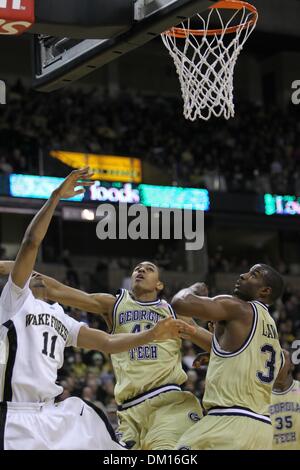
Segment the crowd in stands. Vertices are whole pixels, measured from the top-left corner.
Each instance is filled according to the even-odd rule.
[[[145,96],[122,92],[114,99],[98,90],[88,91],[68,88],[51,94],[44,94],[27,89],[19,82],[9,90],[9,105],[1,108],[0,119],[0,173],[20,172],[38,173],[41,168],[40,156],[54,149],[138,157],[164,169],[173,184],[191,186],[223,191],[289,194],[300,194],[300,132],[299,107],[293,106],[285,110],[275,108],[267,110],[258,105],[247,103],[237,103],[235,118],[228,121],[221,119],[191,123],[183,118],[181,98]],[[55,164],[51,169],[51,174],[55,174]]]
[[[263,263],[271,265],[282,275],[300,275],[300,267],[298,263],[292,264],[285,263],[282,258],[275,262],[270,259],[266,253],[260,254],[259,250],[250,249],[248,254],[249,256],[232,255],[224,253],[224,248],[222,245],[218,245],[208,258],[209,266],[209,272],[211,275],[222,272],[227,273],[242,273],[248,271],[249,266],[256,264],[258,259]]]

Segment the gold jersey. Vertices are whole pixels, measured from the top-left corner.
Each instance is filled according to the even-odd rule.
[[[300,382],[295,380],[289,389],[283,392],[272,392],[272,403],[269,409],[273,427],[273,450],[300,450]]]
[[[116,400],[119,405],[134,399],[133,403],[138,405],[139,399],[150,398],[159,391],[180,390],[180,385],[186,381],[187,377],[182,367],[181,356],[181,339],[170,339],[165,341],[155,341],[146,345],[131,349],[126,352],[111,355],[112,362],[116,379],[115,394]],[[166,301],[161,299],[151,302],[140,302],[134,299],[129,291],[122,289],[113,311],[113,326],[112,333],[137,333],[153,327],[159,321],[168,317],[176,317],[173,309]]]
[[[251,305],[253,309],[253,324],[248,337],[240,349],[231,353],[221,349],[215,335],[213,339],[212,349],[207,373],[206,386],[203,403],[209,414],[234,416],[239,415],[251,417],[270,424],[269,407],[271,400],[272,387],[284,360],[275,323],[270,315],[267,306],[255,300]]]

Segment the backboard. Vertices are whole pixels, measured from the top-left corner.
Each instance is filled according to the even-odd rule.
[[[162,32],[199,12],[203,11],[216,2],[211,0],[135,0],[134,5],[134,18],[132,24],[127,31],[105,39],[79,39],[59,38],[49,35],[37,34],[33,35],[33,59],[34,87],[40,91],[51,92],[77,80],[134,49],[148,42]]]

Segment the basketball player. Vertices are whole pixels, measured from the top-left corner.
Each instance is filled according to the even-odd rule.
[[[272,403],[269,409],[273,427],[273,450],[300,450],[300,382],[293,379],[292,373],[294,368],[289,352],[284,349],[285,360],[285,364],[279,374],[275,382],[272,393]]]
[[[57,370],[62,367],[65,347],[74,346],[99,350],[119,354],[131,347],[139,347],[149,342],[158,347],[170,338],[176,342],[181,331],[188,331],[191,327],[178,320],[167,319],[156,324],[153,329],[136,334],[129,334],[111,336],[103,332],[91,329],[67,316],[58,304],[51,305],[34,297],[30,286],[36,294],[40,294],[42,289],[40,278],[31,280],[31,276],[40,244],[44,238],[54,212],[61,198],[68,198],[85,191],[75,189],[78,185],[85,186],[91,184],[86,180],[91,177],[87,169],[72,172],[54,192],[32,221],[26,232],[8,281],[3,290],[0,303],[0,449],[14,450],[23,449],[47,449],[51,450],[76,449],[100,449],[118,450],[123,448],[118,444],[112,429],[103,413],[92,405],[74,397],[55,404],[55,398],[63,392],[62,387],[56,386]]]
[[[193,426],[202,417],[202,409],[196,397],[189,392],[182,391],[181,387],[187,378],[181,363],[181,340],[172,338],[158,344],[150,340],[146,346],[129,348],[125,353],[112,354],[111,358],[116,378],[115,396],[118,404],[119,427],[121,439],[132,449],[158,450],[163,449],[173,449],[182,434]],[[106,293],[89,294],[65,285],[49,277],[41,275],[47,291],[47,299],[103,316],[112,333],[138,333],[150,329],[161,319],[176,318],[172,308],[160,295],[164,286],[160,278],[159,268],[151,262],[145,261],[138,264],[133,270],[131,291],[122,289],[117,297]],[[181,335],[186,334],[202,347],[202,342],[206,343],[205,331],[203,340],[201,328],[181,330]],[[200,286],[202,294],[207,296],[207,289],[204,284]]]
[[[172,300],[172,305],[178,314],[213,321],[215,330],[212,340],[212,346],[206,381],[206,386],[203,402],[207,415],[179,439],[177,449],[271,449],[273,434],[269,410],[271,399],[272,387],[284,360],[275,323],[268,311],[268,307],[282,295],[283,282],[279,274],[269,266],[259,263],[251,268],[249,272],[241,275],[235,286],[234,296],[225,295],[209,298],[197,295],[197,285],[179,292]]]

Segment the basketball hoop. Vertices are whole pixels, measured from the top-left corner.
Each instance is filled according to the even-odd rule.
[[[179,77],[184,104],[184,118],[194,121],[198,118],[206,120],[210,119],[212,115],[218,117],[222,115],[227,119],[234,117],[233,88],[233,81],[234,69],[239,55],[245,43],[255,27],[258,19],[258,12],[254,6],[244,1],[232,0],[222,0],[211,6],[205,14],[198,14],[194,17],[188,19],[178,27],[174,27],[162,33],[161,37],[173,60]],[[200,22],[201,29],[191,28],[195,21]]]

